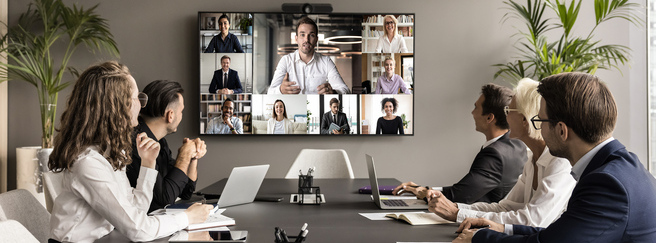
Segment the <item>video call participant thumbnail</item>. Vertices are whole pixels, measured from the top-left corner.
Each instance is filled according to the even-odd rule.
[[[152,139],[160,144],[160,149],[156,160],[158,173],[153,191],[153,198],[148,213],[174,203],[178,197],[185,200],[190,199],[196,188],[198,159],[202,158],[207,151],[205,142],[199,139],[190,140],[185,138],[182,145],[178,150],[177,158],[173,157],[165,136],[172,133],[176,132],[182,118],[184,108],[183,89],[178,82],[163,80],[158,80],[152,82],[145,87],[143,91],[150,101],[141,110],[138,120],[139,124],[135,128],[136,134],[145,133]],[[126,167],[126,173],[132,187],[136,188],[141,166],[141,158],[138,153],[136,135],[132,145],[132,163]]]
[[[384,61],[384,65],[385,73],[379,77],[377,81],[376,86],[375,94],[399,94],[397,93],[411,94],[411,92],[406,85],[400,75],[395,73],[395,63],[394,59],[390,57],[386,57]]]
[[[327,112],[322,116],[321,125],[321,134],[350,134],[350,125],[348,124],[348,120],[346,114],[340,111],[340,101],[336,98],[332,98],[330,101],[330,105],[331,111]],[[330,129],[332,123],[340,127],[338,129]]]
[[[398,116],[393,114],[397,112],[398,102],[395,98],[384,98],[381,102],[382,109],[385,113],[385,116],[380,117],[377,122],[376,129],[376,134],[404,134],[403,120]]]
[[[311,19],[307,17],[302,17],[298,22],[296,28],[296,35],[295,39],[298,46],[298,50],[284,56],[280,60],[277,66],[267,93],[270,94],[346,94],[350,93],[349,88],[345,83],[339,73],[335,64],[329,57],[316,53],[316,47],[318,39],[318,28],[315,22]]]
[[[237,117],[233,117],[234,109],[235,106],[233,100],[227,97],[222,104],[222,112],[221,116],[212,118],[208,123],[206,134],[243,134],[243,122]]]
[[[384,18],[384,35],[379,38],[375,51],[377,53],[409,53],[405,40],[402,35],[398,34],[398,21],[395,16],[391,15],[386,15]]]
[[[515,184],[522,171],[527,158],[526,146],[520,140],[508,138],[509,127],[503,108],[511,103],[512,91],[508,88],[493,84],[487,84],[482,87],[481,94],[474,104],[474,108],[471,113],[475,123],[475,129],[485,135],[486,141],[472,163],[469,172],[458,182],[451,186],[441,188],[443,196],[452,201],[469,204],[476,202],[498,202],[506,196]],[[411,182],[406,182],[394,189],[393,194],[398,194],[400,190],[413,193],[419,198],[424,198],[428,188],[420,187],[413,188],[418,185]]]
[[[267,134],[292,134],[294,130],[293,129],[293,122],[287,116],[287,112],[285,104],[282,100],[279,99],[274,102],[273,112],[272,117],[268,120],[267,127]]]
[[[215,71],[213,75],[212,80],[209,87],[209,92],[219,94],[229,94],[242,93],[242,86],[237,71],[230,69],[231,60],[229,56],[225,55],[221,59],[221,69]]]
[[[219,17],[219,24],[218,22],[220,33],[213,37],[208,46],[203,53],[244,53],[241,45],[237,37],[233,34],[229,32],[230,26],[229,17],[224,14]]]

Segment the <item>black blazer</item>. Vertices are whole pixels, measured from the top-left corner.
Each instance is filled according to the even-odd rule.
[[[332,134],[332,132],[329,128],[331,123],[333,122],[332,113],[331,111],[325,113],[324,114],[321,121],[321,134]],[[339,126],[343,126],[348,124],[348,120],[345,113],[339,112],[338,111],[337,118],[337,122],[334,123],[338,125]],[[345,126],[343,131],[341,131],[345,134],[349,134],[350,132],[350,126]]]
[[[514,186],[519,176],[523,170],[524,164],[527,160],[527,151],[524,143],[516,139],[510,139],[507,132],[499,139],[485,148],[481,149],[476,156],[468,173],[457,183],[452,186],[443,188],[443,194],[452,201],[469,204],[476,202],[497,202],[504,198]]]
[[[613,140],[601,148],[593,157],[583,172],[572,193],[565,212],[553,223],[546,228],[542,228],[517,225],[513,226],[514,235],[510,236],[493,231],[481,230],[473,237],[472,242],[656,242],[656,180],[644,167],[635,154],[628,152],[619,141]]]
[[[227,88],[232,90],[236,93],[241,93],[243,92],[241,83],[238,74],[238,72],[232,69],[229,69],[228,74]],[[209,88],[209,93],[216,93],[216,91],[223,88],[223,71],[224,70],[220,69],[215,71]]]

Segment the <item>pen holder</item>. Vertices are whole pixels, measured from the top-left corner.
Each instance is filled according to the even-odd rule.
[[[307,194],[312,193],[313,180],[313,176],[309,175],[299,175],[299,183],[298,181],[299,194]]]

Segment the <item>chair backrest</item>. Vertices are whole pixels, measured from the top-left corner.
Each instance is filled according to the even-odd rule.
[[[11,220],[17,221],[25,227],[39,242],[47,242],[49,233],[49,228],[50,214],[32,194],[26,190],[22,189],[18,189],[0,194],[0,221]]]
[[[63,173],[56,173],[49,171],[43,172],[42,176],[43,186],[46,204],[46,208],[49,213],[52,213],[52,209],[55,200],[61,191],[62,185]]]
[[[5,242],[26,243],[39,242],[24,226],[17,221],[13,220],[7,220],[5,221],[0,221],[0,242]]]
[[[347,153],[341,149],[302,149],[294,162],[291,166],[285,178],[291,179],[298,178],[300,169],[305,175],[310,167],[315,167],[315,172],[313,172],[314,178],[354,178],[354,174]]]

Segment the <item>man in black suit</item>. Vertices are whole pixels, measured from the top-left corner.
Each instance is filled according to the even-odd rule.
[[[349,134],[350,130],[350,125],[348,124],[348,120],[345,113],[340,112],[340,101],[336,98],[331,98],[330,103],[331,111],[325,113],[322,118],[321,123],[321,134]],[[331,122],[341,127],[338,129],[330,129]]]
[[[583,73],[563,73],[546,77],[538,87],[538,91],[542,96],[540,110],[537,116],[531,119],[532,126],[539,129],[552,155],[568,159],[572,165],[572,175],[577,183],[568,202],[566,211],[555,221],[546,228],[532,227],[520,225],[503,225],[484,219],[466,219],[461,226],[463,232],[452,242],[621,242],[656,242],[656,180],[644,167],[635,154],[628,152],[620,142],[612,137],[617,118],[617,106],[609,89],[598,77]],[[490,225],[490,229],[480,230],[467,230],[472,226]]]
[[[475,123],[476,130],[486,135],[486,141],[476,156],[467,174],[458,182],[452,186],[431,188],[427,187],[420,187],[412,182],[403,183],[394,190],[393,194],[399,194],[405,192],[412,192],[419,198],[424,198],[429,189],[433,189],[432,194],[437,195],[443,195],[451,201],[469,204],[476,202],[497,202],[504,198],[516,183],[518,177],[522,172],[524,164],[527,160],[527,152],[524,143],[516,139],[509,139],[508,134],[509,127],[503,107],[508,106],[512,98],[512,89],[492,84],[482,86],[482,93],[475,103],[475,107],[472,113]]]
[[[242,86],[237,71],[230,69],[231,60],[229,56],[225,55],[221,58],[221,69],[215,71],[209,88],[209,93],[226,94],[242,93]]]

